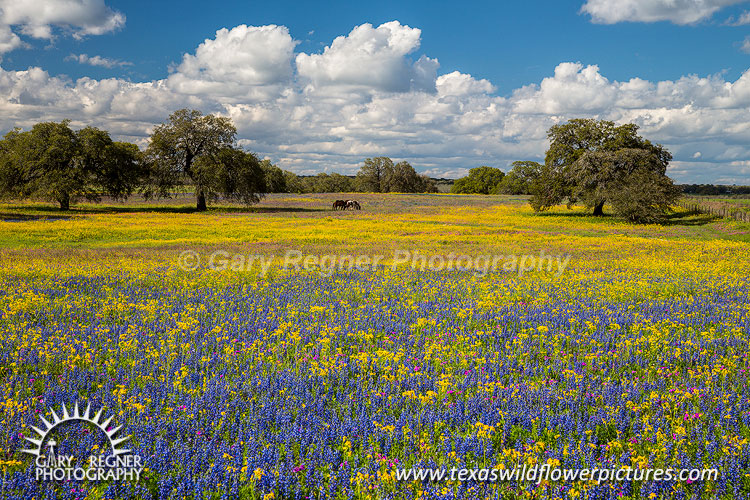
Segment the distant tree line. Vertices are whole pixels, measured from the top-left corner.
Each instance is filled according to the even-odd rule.
[[[250,204],[257,202],[267,193],[348,192],[437,192],[434,181],[417,173],[409,163],[404,161],[395,164],[387,157],[367,158],[355,178],[335,173],[303,177],[282,169],[239,147],[236,142],[236,129],[229,118],[203,114],[195,110],[182,109],[173,113],[165,123],[155,127],[146,150],[142,151],[135,144],[113,141],[108,132],[94,127],[71,130],[70,121],[37,123],[28,132],[17,128],[7,133],[0,141],[0,198],[40,198],[58,203],[61,210],[68,210],[71,204],[81,200],[99,201],[103,195],[116,200],[123,200],[136,193],[147,199],[171,197],[176,191],[194,190],[197,210],[205,210],[209,202],[222,198]]]
[[[704,196],[716,196],[723,195],[727,196],[744,195],[750,195],[750,186],[723,185],[701,184],[687,184],[678,186],[684,194]]]
[[[277,166],[272,164],[269,160],[263,160],[262,165],[267,183],[268,188],[267,193],[322,193],[345,192],[352,192],[356,190],[354,186],[354,178],[336,173],[322,173],[312,176],[301,176],[289,171],[283,170]]]
[[[268,160],[264,160],[261,164],[264,171],[269,193],[323,193],[346,192],[373,192],[382,193],[391,192],[414,193],[428,193],[437,192],[436,182],[423,174],[418,174],[408,162],[404,161],[394,164],[389,157],[376,157],[366,159],[356,176],[347,176],[337,173],[321,173],[311,176],[301,176],[282,169],[274,165]]]

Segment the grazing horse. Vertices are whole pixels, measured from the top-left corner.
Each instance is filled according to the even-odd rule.
[[[346,203],[346,209],[352,209],[361,210],[361,206],[359,204],[356,200],[347,200]]]
[[[334,210],[345,210],[347,207],[347,201],[343,200],[337,200],[333,203],[332,208]]]

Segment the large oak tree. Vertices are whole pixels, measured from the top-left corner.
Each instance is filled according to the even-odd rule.
[[[61,210],[68,210],[71,203],[81,199],[97,202],[103,194],[115,199],[126,199],[140,184],[143,172],[140,149],[133,144],[113,141],[107,132],[93,127],[87,127],[74,132],[70,127],[68,120],[60,122],[46,122],[35,124],[30,131],[13,130],[6,134],[0,143],[0,194],[9,197],[38,197],[58,202]]]
[[[638,135],[638,126],[634,124],[617,125],[611,121],[588,119],[573,119],[566,123],[552,126],[547,133],[551,144],[545,156],[545,163],[531,185],[532,198],[530,202],[535,210],[545,210],[567,199],[569,205],[579,201],[592,209],[594,215],[602,215],[605,203],[617,198],[622,206],[624,185],[632,197],[638,190],[637,182],[647,178],[651,180],[642,188],[654,189],[647,198],[650,215],[644,219],[654,220],[658,213],[675,200],[671,181],[666,175],[667,167],[673,156],[660,144],[654,144]],[[654,204],[655,199],[662,200]]]
[[[146,153],[151,170],[150,185],[146,195],[169,196],[174,188],[189,185],[194,186],[197,210],[206,210],[207,200],[221,195],[231,198],[237,198],[249,203],[257,201],[266,188],[263,171],[257,158],[253,155],[239,150],[235,147],[236,129],[229,118],[203,114],[196,110],[181,109],[171,114],[168,121],[154,128]]]

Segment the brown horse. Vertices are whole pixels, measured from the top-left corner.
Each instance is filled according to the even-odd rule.
[[[334,210],[345,210],[347,207],[347,201],[343,200],[337,200],[333,203],[332,208]]]

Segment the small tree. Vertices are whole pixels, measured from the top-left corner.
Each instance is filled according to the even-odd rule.
[[[350,192],[354,191],[354,184],[353,179],[347,176],[337,173],[333,173],[329,175],[327,188],[328,186],[329,192]]]
[[[367,158],[363,166],[357,174],[354,185],[357,190],[365,192],[403,192],[407,193],[426,192],[438,192],[435,183],[428,177],[418,173],[406,160],[396,164],[388,157]]]
[[[7,133],[0,142],[0,198],[8,198],[25,196],[23,187],[24,181],[24,172],[22,166],[21,158],[18,157],[22,149],[19,144],[23,137],[20,129],[17,128]]]
[[[426,193],[438,193],[438,188],[436,182],[431,178],[425,174],[419,174],[417,179],[416,184],[415,192]]]
[[[112,141],[108,133],[93,127],[87,127],[77,131],[81,152],[81,160],[84,164],[84,169],[91,173],[93,177],[93,184],[110,197],[117,200],[123,200],[130,196],[136,188],[140,186],[147,172],[144,166],[143,154],[135,144],[124,142]]]
[[[145,194],[169,197],[171,190],[190,181],[195,189],[197,210],[206,210],[206,194],[216,187],[210,184],[214,176],[205,174],[210,171],[208,165],[214,164],[219,153],[233,147],[236,134],[236,129],[229,118],[203,114],[196,110],[181,109],[171,114],[168,121],[154,129],[146,154],[151,167],[151,189]],[[200,159],[203,169],[194,169],[194,163]]]
[[[473,194],[488,194],[496,192],[500,183],[505,175],[500,169],[487,166],[482,166],[470,169],[466,177],[458,179],[454,184],[451,190],[452,193]]]
[[[80,148],[78,139],[69,126],[69,120],[60,123],[48,122],[35,124],[29,132],[15,130],[6,135],[4,140],[6,152],[3,171],[13,173],[9,176],[13,179],[7,194],[26,197],[31,196],[38,196],[58,202],[61,210],[68,210],[71,200],[82,198],[93,200],[96,196],[83,162],[77,161],[80,157]]]
[[[387,157],[377,157],[373,158],[367,158],[356,176],[355,183],[357,190],[365,192],[387,192],[387,187],[385,180],[389,173],[393,171],[394,165],[391,159]]]
[[[531,195],[529,202],[535,212],[544,211],[560,203],[567,198],[568,200],[568,207],[569,209],[575,200],[572,195],[572,188],[569,181],[564,175],[560,175],[555,171],[555,167],[545,164],[541,168],[538,175],[530,182],[530,191]]]

